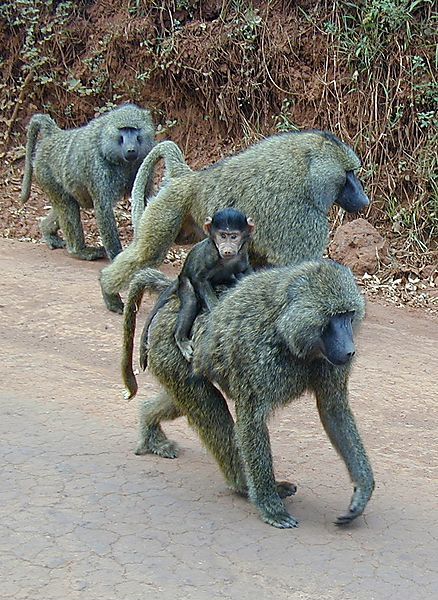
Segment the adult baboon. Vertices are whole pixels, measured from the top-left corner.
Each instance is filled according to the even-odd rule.
[[[348,512],[336,520],[337,525],[349,523],[363,512],[374,488],[373,473],[348,403],[348,380],[355,351],[353,333],[364,317],[364,301],[349,269],[331,261],[303,262],[298,266],[270,269],[250,275],[224,296],[211,312],[199,316],[194,328],[194,353],[192,367],[180,353],[173,336],[178,305],[173,299],[158,313],[149,333],[148,366],[164,387],[158,396],[143,403],[140,415],[140,438],[136,453],[141,454],[151,452],[167,457],[177,457],[178,447],[166,437],[159,422],[185,415],[215,458],[231,488],[248,496],[257,507],[264,521],[279,528],[296,527],[297,521],[286,511],[281,498],[294,492],[293,484],[275,483],[267,422],[270,412],[301,396],[307,390],[314,393],[321,421],[331,442],[345,463],[355,488]],[[166,285],[162,274],[150,268],[139,273],[136,279],[142,279],[142,289],[162,290]],[[235,404],[237,418],[235,426],[224,397],[215,386],[219,387]]]
[[[139,170],[133,189],[133,219],[136,230],[135,241],[119,255],[113,263],[101,272],[101,283],[104,300],[109,310],[122,313],[123,305],[119,293],[142,266],[157,266],[163,260],[185,217],[190,215],[200,228],[207,217],[219,209],[231,206],[252,217],[257,224],[257,230],[250,245],[250,259],[252,264],[284,265],[322,256],[326,246],[329,232],[328,211],[335,202],[350,212],[356,212],[369,203],[355,172],[360,166],[360,161],[352,149],[329,133],[310,131],[277,135],[264,140],[241,153],[221,161],[204,170],[193,172],[181,159],[179,149],[173,143],[158,144]],[[166,183],[143,213],[145,186],[155,163],[160,157],[164,157],[167,171]]]
[[[41,222],[40,228],[45,241],[51,249],[64,247],[65,243],[58,235],[59,228],[63,231],[68,252],[79,259],[94,260],[107,256],[112,260],[122,250],[112,207],[124,196],[131,192],[136,173],[143,159],[153,146],[154,128],[149,111],[127,103],[95,119],[79,129],[63,130],[47,115],[35,114],[29,123],[24,177],[21,198],[23,202],[28,201],[33,170],[37,181],[52,203],[52,209]],[[104,248],[86,247],[80,215],[80,208],[94,208],[97,222]],[[150,188],[150,183],[145,183],[145,191]]]

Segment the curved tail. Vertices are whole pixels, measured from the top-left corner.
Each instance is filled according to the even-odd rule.
[[[178,145],[171,141],[164,141],[157,144],[144,159],[137,173],[134,183],[131,196],[131,214],[135,237],[137,236],[138,226],[145,207],[145,192],[151,179],[155,165],[160,159],[164,159],[165,163],[165,180],[182,176],[192,171],[185,161],[184,156]]]
[[[30,193],[31,183],[33,172],[33,158],[38,136],[41,130],[42,136],[50,135],[61,130],[52,118],[47,115],[41,114],[35,114],[30,120],[28,128],[26,150],[24,174],[20,199],[24,203],[29,199]]]
[[[125,305],[124,311],[123,334],[123,343],[121,367],[122,378],[126,388],[124,395],[125,399],[131,399],[136,395],[138,388],[137,381],[132,368],[133,348],[136,325],[136,316],[142,300],[145,291],[147,291],[158,294],[166,290],[174,281],[169,278],[158,270],[151,268],[145,268],[136,274],[130,285],[127,299]]]

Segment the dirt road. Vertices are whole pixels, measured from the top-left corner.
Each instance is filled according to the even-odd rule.
[[[348,529],[339,529],[331,522],[347,508],[352,490],[344,468],[322,431],[312,399],[307,397],[279,413],[270,425],[277,476],[298,482],[298,494],[287,505],[300,522],[298,530],[277,530],[262,523],[251,505],[228,491],[215,464],[182,418],[165,429],[184,448],[178,460],[133,455],[136,437],[136,402],[124,402],[119,374],[121,318],[104,310],[96,278],[102,264],[74,261],[61,250],[51,252],[42,245],[0,240],[1,389],[0,393],[1,465],[0,508],[1,598],[19,600],[137,600],[264,599],[419,600],[435,598],[438,589],[437,472],[437,419],[438,323],[426,315],[371,304],[359,342],[359,355],[351,384],[351,402],[374,468],[378,486],[364,516]],[[148,374],[140,375],[140,397],[152,394],[158,387]]]

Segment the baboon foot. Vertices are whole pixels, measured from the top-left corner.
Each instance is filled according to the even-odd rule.
[[[89,247],[87,246],[77,251],[70,251],[71,256],[78,259],[83,260],[92,261],[101,259],[107,257],[107,255],[104,247]]]
[[[135,452],[136,455],[155,454],[164,458],[168,458],[173,459],[178,457],[179,453],[179,448],[176,443],[168,439],[161,429],[155,426],[151,426],[144,435],[142,431],[142,436],[139,440]]]
[[[263,521],[268,524],[278,528],[284,529],[289,528],[294,528],[298,527],[298,521],[291,515],[286,511],[285,509],[273,512],[263,512],[261,516]]]
[[[284,498],[295,495],[297,488],[296,484],[290,482],[284,481],[278,481],[277,483],[276,481],[276,486],[278,495],[283,499]]]
[[[191,362],[193,355],[193,345],[191,341],[192,340],[186,339],[184,340],[176,340],[177,345],[183,356],[186,360],[187,362]]]
[[[286,510],[281,499],[275,491],[271,494],[273,495],[265,496],[262,502],[253,501],[260,511],[262,520],[267,523],[275,527],[283,529],[288,528],[294,528],[298,526],[298,521],[291,515]],[[280,485],[285,487],[282,489],[287,489],[291,490],[293,486],[290,484],[283,485],[286,483],[280,481]]]
[[[63,239],[56,235],[44,235],[44,240],[50,249],[54,250],[55,249],[61,249],[66,247],[66,243]]]
[[[124,306],[123,302],[119,294],[110,294],[105,292],[101,283],[101,289],[104,302],[106,306],[109,310],[118,314],[123,314]]]

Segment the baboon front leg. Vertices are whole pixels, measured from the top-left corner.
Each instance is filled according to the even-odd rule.
[[[335,523],[341,525],[349,523],[362,514],[372,494],[374,487],[374,479],[372,469],[369,461],[348,402],[346,385],[341,390],[329,385],[328,377],[316,392],[317,404],[321,421],[332,444],[344,461],[348,470],[354,486],[354,491],[347,514],[339,516]]]
[[[296,486],[287,482],[276,483],[274,475],[268,428],[265,422],[265,415],[258,413],[254,410],[254,402],[248,401],[243,408],[236,405],[237,418],[236,427],[236,432],[245,467],[248,484],[248,494],[250,499],[260,511],[263,521],[278,528],[292,528],[297,527],[298,521],[286,511],[281,498],[295,493]]]
[[[135,454],[140,455],[151,453],[156,454],[165,458],[176,458],[179,453],[179,449],[176,443],[167,438],[160,425],[160,421],[173,420],[183,415],[170,396],[165,390],[161,390],[156,396],[141,403],[139,409],[139,438]]]
[[[110,195],[109,193],[107,198],[98,198],[94,203],[96,220],[104,248],[109,259],[112,260],[122,251],[122,248],[118,232]]]
[[[57,234],[60,228],[58,217],[53,207],[52,207],[47,216],[43,217],[40,222],[40,230],[47,245],[52,249],[64,248],[66,245],[65,241]]]

